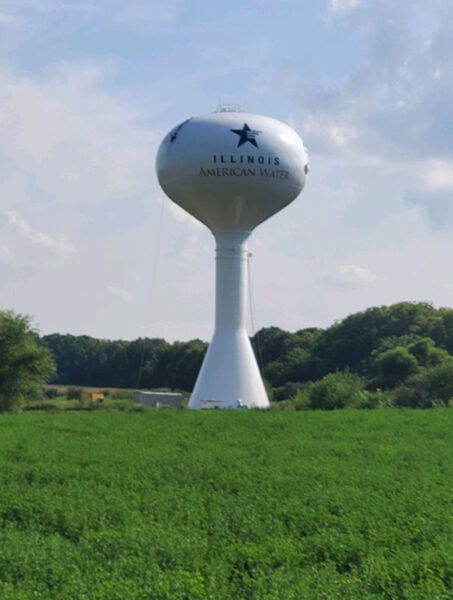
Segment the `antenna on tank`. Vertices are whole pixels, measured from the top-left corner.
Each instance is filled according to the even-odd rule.
[[[293,201],[304,188],[308,171],[308,158],[302,141],[296,132],[287,125],[271,118],[242,112],[238,105],[220,105],[215,113],[189,118],[169,132],[160,145],[156,160],[156,166],[159,183],[168,197],[209,228],[216,241],[216,289],[214,333],[189,402],[189,408],[268,408],[269,401],[246,330],[249,251],[247,247],[247,240],[254,228]]]
[[[215,113],[236,112],[244,112],[244,108],[243,106],[239,104],[229,103],[219,103],[216,110],[214,111]]]

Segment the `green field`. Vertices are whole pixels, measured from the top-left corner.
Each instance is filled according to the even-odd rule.
[[[141,414],[112,412],[0,415],[0,596],[1,600],[42,599],[270,600],[398,598],[426,600],[453,598],[453,410],[412,411],[395,409],[386,411],[295,412],[216,411],[149,411]]]

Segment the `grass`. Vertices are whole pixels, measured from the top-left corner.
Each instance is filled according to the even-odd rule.
[[[37,598],[190,600],[194,599],[237,600],[364,599],[368,598],[426,600],[453,598],[453,435],[453,410],[414,411],[397,409],[386,411],[280,412],[230,411],[147,411],[143,413],[101,412],[28,413],[0,416],[0,599],[5,600]]]

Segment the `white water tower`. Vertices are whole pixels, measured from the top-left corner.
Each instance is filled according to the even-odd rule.
[[[214,113],[187,119],[169,132],[159,147],[156,164],[159,183],[169,198],[207,226],[214,236],[216,243],[216,296],[215,329],[188,406],[195,409],[211,406],[226,408],[242,406],[268,408],[269,401],[246,330],[248,238],[254,228],[294,200],[303,189],[308,171],[308,159],[302,140],[292,128],[272,118],[240,112],[220,110]]]

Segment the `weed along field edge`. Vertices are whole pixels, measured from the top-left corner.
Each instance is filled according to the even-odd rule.
[[[4,600],[37,598],[190,600],[195,599],[277,600],[367,598],[424,600],[453,598],[453,411],[446,409],[419,411],[394,409],[386,411],[285,412],[281,411],[187,411],[26,413],[0,416],[0,597]]]

